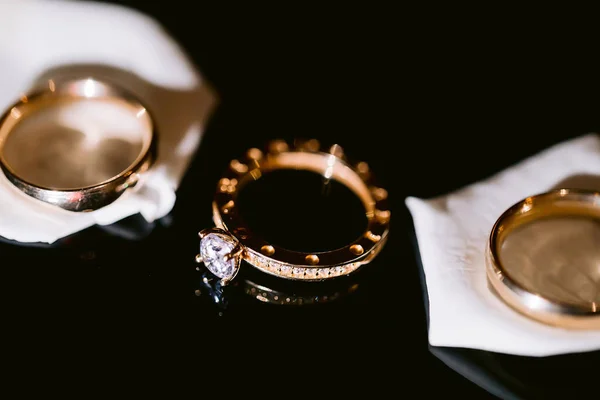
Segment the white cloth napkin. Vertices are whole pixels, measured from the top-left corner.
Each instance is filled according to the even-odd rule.
[[[175,192],[200,141],[205,124],[216,103],[216,96],[177,44],[155,21],[140,13],[123,7],[89,2],[22,0],[0,0],[0,109],[5,109],[38,82],[62,74],[74,74],[109,79],[117,82],[134,93],[153,111],[159,134],[158,161],[144,179],[144,184],[136,191],[128,192],[111,205],[92,213],[73,213],[46,204],[22,194],[0,172],[0,236],[22,242],[39,242],[50,243],[95,224],[110,224],[139,212],[149,223],[168,214],[175,203]]]
[[[547,326],[527,318],[515,312],[489,291],[486,280],[484,255],[486,241],[494,223],[501,213],[515,203],[529,196],[555,188],[571,181],[569,186],[585,184],[600,176],[600,137],[590,134],[554,146],[486,180],[441,197],[427,200],[410,197],[405,200],[413,218],[429,299],[429,343],[435,346],[470,348],[528,356],[546,356],[564,353],[582,352],[600,349],[600,331],[573,331]]]

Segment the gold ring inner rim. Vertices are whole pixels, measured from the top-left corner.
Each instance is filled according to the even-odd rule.
[[[21,97],[19,101],[9,107],[0,118],[0,165],[3,170],[21,183],[40,190],[60,192],[73,192],[101,188],[126,177],[136,170],[144,163],[155,141],[155,124],[145,105],[130,93],[110,83],[90,78],[57,82],[50,80],[46,86]],[[118,174],[99,182],[75,188],[50,187],[33,182],[24,178],[10,165],[5,156],[4,151],[7,140],[13,133],[17,125],[26,118],[50,105],[57,105],[63,102],[70,102],[79,101],[84,102],[98,100],[107,101],[117,106],[134,110],[144,125],[140,150],[134,160]]]
[[[336,180],[351,190],[361,201],[366,210],[367,215],[372,214],[375,209],[376,203],[366,183],[355,172],[348,164],[342,162],[335,156],[330,154],[298,152],[284,152],[268,157],[263,163],[259,165],[261,175],[272,171],[281,170],[300,170],[313,172],[327,179]],[[247,174],[240,180],[236,196],[242,190],[244,186],[260,178],[255,170],[254,174]]]
[[[600,192],[575,189],[558,189],[527,198],[507,209],[496,221],[490,235],[488,245],[488,279],[499,296],[517,310],[533,317],[555,325],[561,325],[561,319],[572,317],[578,320],[582,318],[595,321],[591,322],[568,321],[568,323],[585,327],[600,327],[600,304],[593,303],[585,304],[560,301],[532,291],[512,277],[501,261],[500,252],[503,244],[506,240],[516,229],[532,222],[555,217],[583,217],[593,219],[600,219]]]

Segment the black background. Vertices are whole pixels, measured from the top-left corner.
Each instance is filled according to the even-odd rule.
[[[341,396],[362,393],[376,397],[417,392],[422,396],[438,393],[483,396],[485,392],[447,367],[428,351],[426,317],[410,218],[404,206],[405,196],[432,197],[484,178],[559,141],[598,130],[599,112],[596,32],[585,21],[553,18],[545,11],[516,9],[481,10],[400,5],[385,7],[369,3],[332,7],[300,5],[243,7],[229,3],[217,6],[200,2],[120,1],[155,17],[182,46],[221,98],[197,155],[178,192],[177,205],[169,217],[155,225],[147,238],[131,242],[93,229],[50,249],[2,246],[8,341],[17,356],[14,371],[62,369],[53,365],[58,358],[71,366],[98,365],[109,381],[137,373],[140,362],[160,374],[204,368],[188,382],[198,385],[198,394],[213,384],[223,392],[235,389],[278,397],[296,394]],[[340,143],[348,151],[369,162],[389,189],[394,213],[392,236],[362,291],[337,305],[292,310],[264,305],[248,299],[220,314],[213,306],[193,295],[199,280],[192,261],[198,249],[197,231],[211,225],[210,205],[214,184],[231,158],[271,138],[311,137]],[[217,372],[234,384],[218,384],[207,377],[208,372]]]

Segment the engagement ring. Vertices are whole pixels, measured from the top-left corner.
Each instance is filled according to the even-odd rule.
[[[204,263],[207,269],[226,284],[235,277],[243,260],[263,272],[285,279],[305,281],[318,281],[348,275],[373,260],[382,248],[388,237],[391,213],[387,204],[388,192],[376,184],[371,170],[366,162],[351,163],[346,157],[338,144],[323,149],[317,140],[311,139],[291,145],[281,140],[272,141],[264,151],[257,148],[249,149],[244,157],[231,161],[228,169],[218,183],[213,205],[213,220],[216,226],[199,232],[200,239],[200,252],[196,258],[197,263]],[[269,172],[282,169],[290,169],[310,171],[322,175],[325,180],[336,180],[351,190],[361,201],[366,211],[367,227],[360,237],[340,248],[319,252],[304,252],[290,250],[269,242],[251,230],[240,215],[237,203],[237,196],[244,186]]]

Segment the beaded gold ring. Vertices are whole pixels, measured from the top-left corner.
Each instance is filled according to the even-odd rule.
[[[295,142],[293,146],[282,140],[273,140],[264,151],[257,148],[249,149],[243,158],[233,160],[218,184],[213,204],[213,220],[216,226],[200,231],[200,252],[196,257],[196,261],[205,265],[208,270],[222,280],[225,285],[235,277],[243,260],[261,271],[284,279],[304,281],[319,281],[348,275],[373,260],[383,247],[388,237],[391,213],[387,204],[388,192],[376,184],[368,164],[364,162],[351,163],[337,144],[324,149],[316,139]],[[268,242],[250,230],[241,217],[237,208],[237,195],[243,186],[268,172],[282,169],[306,170],[321,174],[324,178],[336,180],[353,191],[363,203],[368,221],[366,231],[354,241],[341,248],[315,253],[293,251]]]

